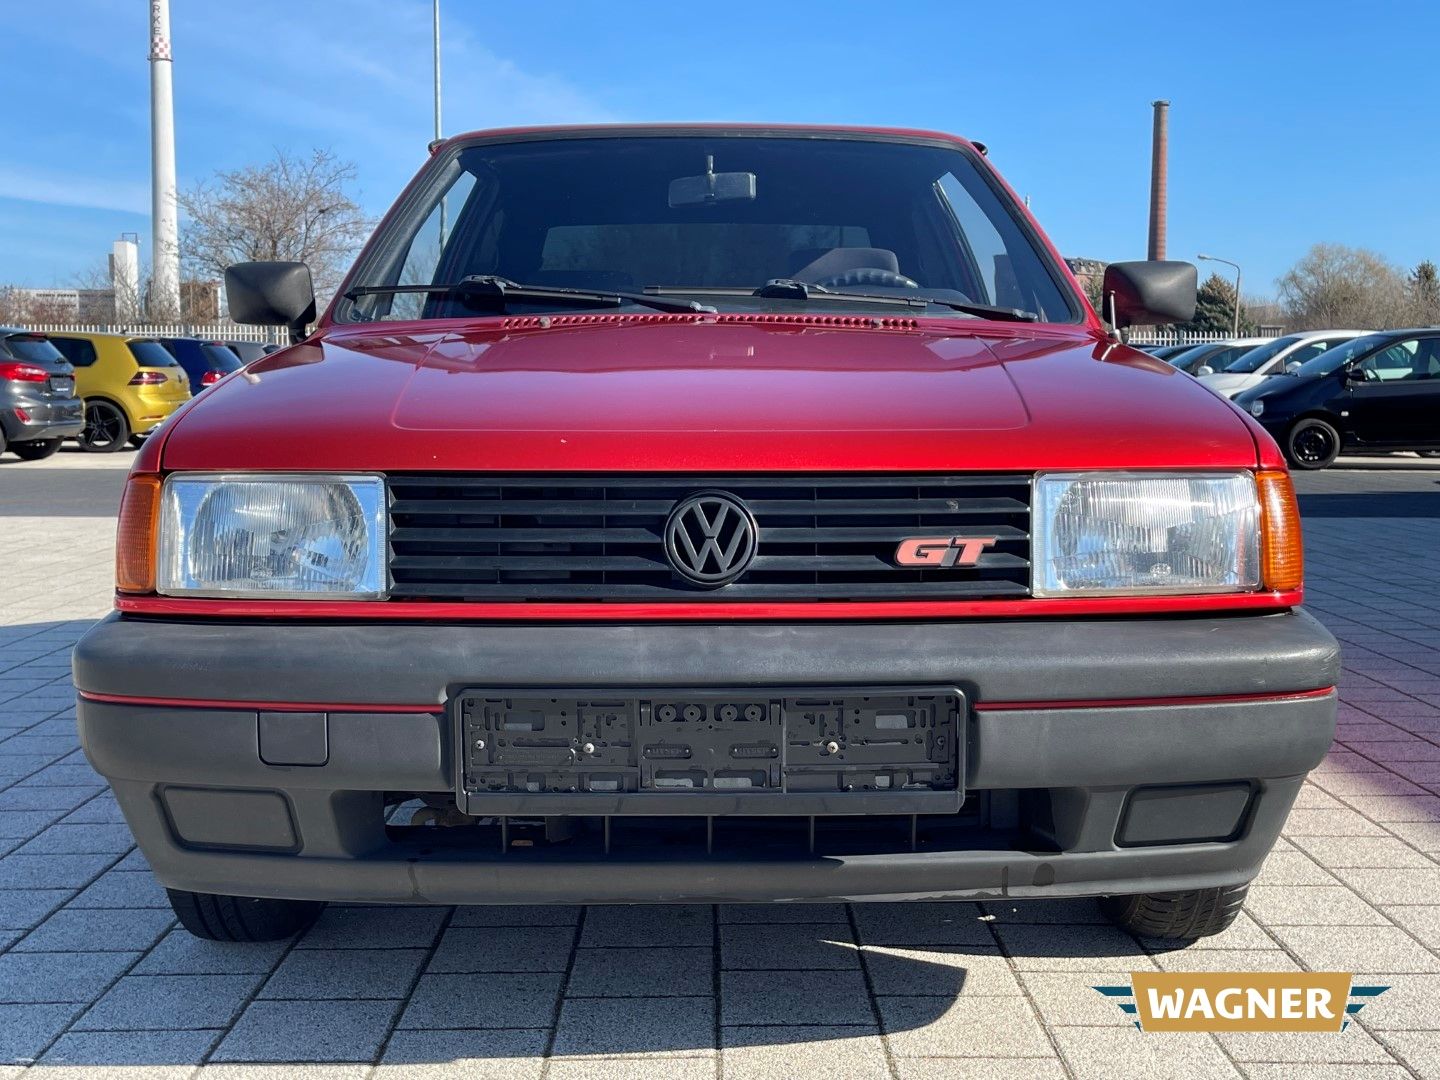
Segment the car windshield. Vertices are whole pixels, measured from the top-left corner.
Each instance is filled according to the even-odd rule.
[[[924,300],[1019,309],[1051,323],[1077,321],[1082,307],[1050,257],[976,155],[955,145],[842,137],[804,138],[715,133],[710,135],[580,137],[462,144],[437,157],[415,195],[385,224],[349,282],[335,314],[342,321],[447,318],[495,312],[493,286],[483,308],[461,292],[438,289],[474,277],[506,279],[513,303],[529,312],[596,308],[552,294],[556,288],[689,299],[723,310],[871,310],[894,303],[922,314],[954,314]],[[772,287],[763,298],[752,294],[776,278],[805,287]],[[551,290],[545,296],[523,295],[512,283]],[[880,303],[854,294],[883,295]]]
[[[266,355],[266,348],[264,344],[253,342],[246,342],[229,341],[222,343],[237,356],[242,363],[249,363]]]
[[[1292,335],[1275,339],[1269,343],[1255,347],[1245,352],[1235,359],[1223,370],[1227,373],[1244,374],[1255,373],[1272,360],[1282,351],[1301,340],[1298,336]]]
[[[176,367],[178,363],[175,358],[161,342],[153,340],[132,340],[127,343],[130,352],[139,366],[144,367]]]
[[[17,360],[48,364],[64,360],[63,354],[46,338],[40,335],[28,334],[12,334],[5,337],[5,347]]]
[[[1205,359],[1214,356],[1218,348],[1213,342],[1194,346],[1167,358],[1169,363],[1180,370],[1189,372],[1204,363]]]
[[[1350,361],[1381,345],[1394,340],[1394,336],[1387,334],[1374,334],[1352,339],[1331,347],[1289,373],[1298,376],[1324,376],[1332,374]]]
[[[229,347],[221,343],[201,344],[200,349],[206,359],[211,370],[226,372],[237,370],[242,366],[240,359]]]

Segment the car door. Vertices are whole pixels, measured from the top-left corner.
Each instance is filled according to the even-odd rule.
[[[1371,354],[1352,368],[1345,419],[1356,441],[1371,446],[1395,448],[1440,444],[1440,335],[1422,335],[1401,340]]]

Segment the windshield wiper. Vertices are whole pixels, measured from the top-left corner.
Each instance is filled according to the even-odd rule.
[[[652,296],[669,292],[693,292],[698,294],[746,296],[802,302],[815,301],[856,301],[914,308],[939,306],[984,319],[999,321],[1038,322],[1040,317],[1037,313],[1021,309],[905,293],[889,294],[873,294],[832,289],[811,283],[782,278],[773,279],[754,291],[737,288],[647,286],[645,292]]]
[[[453,297],[476,306],[491,306],[503,312],[509,302],[571,304],[587,307],[617,307],[633,304],[665,312],[687,312],[714,313],[716,309],[692,300],[671,300],[641,293],[613,290],[592,290],[526,285],[496,275],[472,275],[450,284],[421,284],[353,287],[343,294],[345,299],[352,301],[369,296],[385,296],[420,293]]]

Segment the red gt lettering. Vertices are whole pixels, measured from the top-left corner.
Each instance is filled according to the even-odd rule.
[[[896,549],[894,558],[897,564],[903,566],[952,568],[958,566],[973,566],[978,563],[983,552],[999,540],[995,537],[951,537],[916,537],[903,539]]]

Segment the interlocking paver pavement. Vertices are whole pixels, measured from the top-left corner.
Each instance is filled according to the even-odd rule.
[[[1408,458],[1356,463],[1299,481],[1308,536],[1309,606],[1346,645],[1340,726],[1332,754],[1306,787],[1242,917],[1227,933],[1181,950],[1112,930],[1089,901],[973,904],[382,909],[332,906],[300,941],[246,946],[198,941],[177,928],[163,894],[132,845],[117,806],[77,749],[67,653],[88,624],[109,609],[113,516],[127,457],[64,453],[43,463],[0,463],[0,1076],[323,1080],[667,1078],[986,1078],[1241,1077],[1264,1080],[1440,1076],[1440,560],[1440,471]],[[1394,986],[1340,1036],[1142,1034],[1090,987],[1153,968],[1171,971],[1342,969]]]

